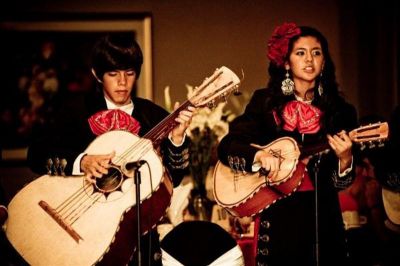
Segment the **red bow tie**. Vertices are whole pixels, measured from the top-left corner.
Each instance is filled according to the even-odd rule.
[[[283,127],[285,130],[292,131],[297,129],[299,133],[310,134],[318,132],[320,128],[320,120],[322,113],[318,108],[309,104],[298,101],[292,101],[287,103],[283,111],[282,116],[284,124]],[[275,113],[274,114],[275,119],[278,125],[280,122]]]
[[[125,130],[130,132],[134,134],[138,134],[140,127],[140,123],[131,116],[124,112],[118,109],[113,109],[111,110],[107,110],[98,112],[91,116],[88,120],[91,129],[93,133],[97,136],[109,131],[114,130]]]

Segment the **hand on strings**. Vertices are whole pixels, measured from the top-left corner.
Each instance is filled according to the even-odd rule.
[[[173,142],[178,145],[181,144],[186,130],[189,126],[192,120],[192,116],[193,116],[196,109],[195,107],[189,105],[188,109],[182,110],[179,114],[175,121],[179,123],[176,127],[172,130],[171,135]],[[176,102],[174,106],[174,110],[177,110],[179,106],[179,102]]]
[[[115,156],[115,151],[105,155],[84,155],[80,163],[81,169],[85,174],[87,180],[91,182],[95,182],[94,178],[99,178],[103,175],[108,173],[108,169],[110,166],[111,159]]]
[[[271,180],[275,179],[277,176],[279,172],[280,168],[280,162],[279,158],[276,157],[264,150],[258,150],[256,154],[254,160],[254,162],[258,162],[262,168],[269,172],[268,176],[267,177]]]
[[[327,135],[329,145],[335,153],[339,159],[341,168],[340,170],[342,171],[350,167],[352,160],[352,142],[350,138],[347,133],[343,130],[338,133],[334,135]]]

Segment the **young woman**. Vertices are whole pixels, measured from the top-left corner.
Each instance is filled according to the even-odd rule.
[[[264,146],[281,137],[286,136],[292,137],[302,148],[311,147],[328,141],[329,152],[324,154],[319,153],[305,158],[298,162],[297,167],[304,163],[306,167],[300,184],[291,195],[284,196],[269,206],[267,204],[256,220],[258,222],[257,265],[344,265],[346,258],[344,232],[341,214],[338,202],[337,191],[350,183],[354,177],[354,170],[352,166],[352,143],[346,132],[357,126],[357,117],[355,109],[344,100],[339,91],[335,76],[335,68],[329,53],[327,40],[319,31],[310,27],[299,27],[293,23],[286,23],[276,28],[268,43],[269,73],[270,78],[267,88],[259,89],[255,91],[243,114],[231,122],[229,132],[220,143],[218,150],[220,161],[229,166],[229,159],[237,157],[247,172],[260,172],[260,178],[265,178],[266,182],[277,177],[281,163],[285,155],[279,155],[279,151],[270,152],[254,145]],[[318,198],[314,199],[317,191]]]

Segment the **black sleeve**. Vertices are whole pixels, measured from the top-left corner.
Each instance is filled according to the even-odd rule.
[[[346,130],[347,134],[358,126],[358,121],[357,112],[354,106],[345,102],[341,108],[341,115],[335,119],[337,119],[337,123],[339,126],[338,130]],[[353,145],[353,159],[352,170],[343,176],[339,176],[338,169],[339,164],[338,163],[338,158],[336,161],[336,166],[331,173],[331,177],[334,183],[334,187],[340,190],[346,188],[354,181],[355,177],[355,166],[356,168],[355,162],[357,154],[354,150],[358,148]]]
[[[218,157],[222,163],[229,166],[229,158],[236,158],[244,166],[245,170],[251,172],[252,164],[256,153],[259,149],[252,146],[250,144],[265,145],[277,138],[276,131],[276,126],[271,113],[266,113],[264,108],[266,96],[266,90],[260,89],[262,90],[256,90],[245,109],[244,113],[233,120],[229,126],[229,132],[221,141],[218,146]]]
[[[186,136],[184,143],[177,147],[170,141],[167,135],[160,143],[160,152],[164,166],[172,179],[174,186],[178,186],[185,175],[189,173],[189,150],[190,140],[188,136]],[[170,114],[167,111],[161,107],[145,99],[136,98],[134,104],[135,104],[134,116],[140,118],[142,127],[139,135],[144,136],[149,131],[159,124],[159,123]],[[156,142],[154,146],[159,146]],[[140,113],[137,111],[142,110]],[[144,113],[143,110],[147,110]],[[136,109],[137,113],[135,113]]]
[[[172,144],[172,142],[168,139],[162,142],[161,146],[161,150],[163,162],[168,172],[172,178],[175,187],[179,185],[185,175],[189,174],[189,150],[190,140],[187,135],[184,142],[181,146],[176,146]]]

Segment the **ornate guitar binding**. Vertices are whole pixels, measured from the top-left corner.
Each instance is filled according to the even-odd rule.
[[[326,142],[306,147],[299,147],[294,139],[289,137],[284,137],[276,140],[265,146],[251,145],[283,158],[280,167],[280,171],[275,179],[271,180],[264,176],[268,173],[263,173],[263,168],[254,173],[246,173],[225,165],[221,161],[217,162],[214,172],[214,179],[213,190],[215,199],[217,203],[233,215],[241,217],[255,215],[272,205],[278,200],[289,196],[297,190],[303,180],[304,172],[307,170],[304,164],[299,161],[303,158],[312,155],[323,152],[330,148],[329,144]],[[383,141],[387,139],[389,130],[388,123],[382,123],[377,123],[368,125],[352,130],[349,134],[350,139],[355,143],[361,145],[361,149],[367,147],[374,148],[376,144],[383,145]]]
[[[236,74],[223,65],[194,90],[192,97],[158,124],[141,138],[127,131],[113,130],[98,136],[86,149],[86,154],[105,154],[115,151],[116,155],[112,160],[112,170],[104,179],[93,184],[89,183],[85,177],[66,178],[62,176],[44,175],[31,182],[15,195],[9,205],[9,217],[7,221],[6,232],[7,237],[14,247],[30,265],[127,265],[132,257],[137,244],[136,207],[135,192],[133,178],[134,170],[126,169],[127,162],[143,160],[148,162],[148,167],[142,167],[141,199],[141,234],[148,232],[163,216],[170,203],[173,189],[172,181],[165,170],[157,150],[161,142],[176,125],[175,119],[180,111],[190,106],[201,107],[213,105],[224,100],[233,92],[238,90],[240,81]],[[54,167],[54,161],[48,168]]]

